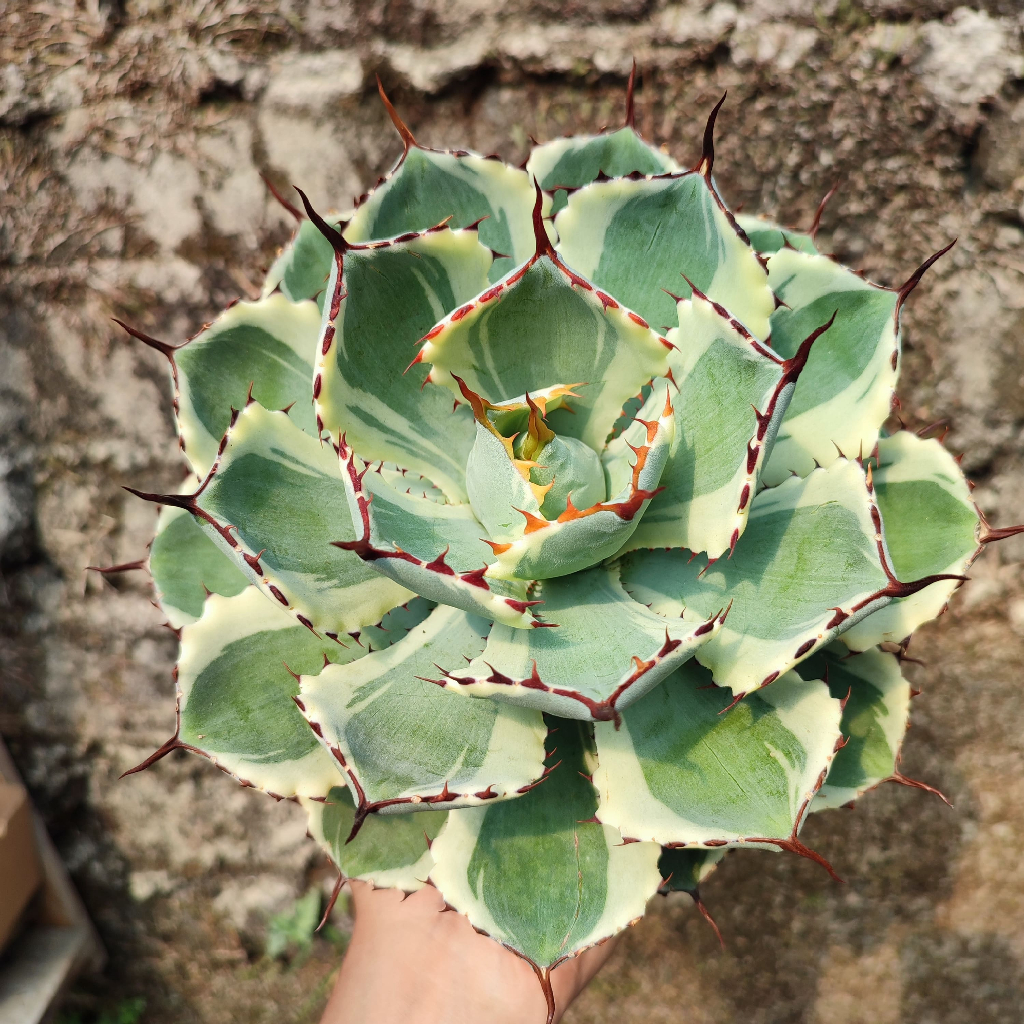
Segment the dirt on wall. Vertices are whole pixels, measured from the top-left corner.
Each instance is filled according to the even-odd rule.
[[[139,996],[152,1024],[317,1020],[339,951],[321,939],[301,964],[261,961],[264,921],[330,875],[297,808],[244,791],[203,761],[176,753],[145,774],[116,781],[172,731],[174,637],[152,605],[143,573],[103,580],[84,567],[139,559],[153,531],[154,510],[121,491],[124,482],[161,492],[181,481],[162,358],[124,339],[111,315],[171,342],[185,339],[234,297],[250,297],[292,224],[259,179],[302,185],[317,207],[343,209],[390,165],[401,149],[374,91],[378,72],[418,140],[524,159],[530,141],[620,122],[631,57],[642,66],[637,126],[685,164],[695,162],[706,113],[729,90],[718,124],[716,176],[730,203],[806,228],[822,195],[838,181],[820,243],[882,284],[900,284],[928,254],[959,238],[914,295],[907,314],[900,416],[913,427],[942,419],[994,525],[1024,520],[1024,25],[1016,0],[959,8],[946,0],[752,0],[748,2],[393,0],[7,0],[0,5],[0,730],[4,734],[111,953],[106,976],[81,982],[70,1004],[88,1020]],[[1024,661],[1024,538],[991,549],[949,612],[915,638],[908,676],[921,689],[901,768],[943,789],[956,810],[921,792],[885,785],[849,811],[815,816],[804,833],[847,881],[839,886],[809,861],[754,852],[729,856],[703,892],[727,940],[724,953],[686,898],[657,901],[567,1019],[582,1022],[933,1024],[1024,1019],[1024,710],[1018,693]]]

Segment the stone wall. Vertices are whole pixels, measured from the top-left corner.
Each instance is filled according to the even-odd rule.
[[[125,482],[159,492],[180,482],[165,366],[157,354],[127,341],[111,315],[171,342],[186,338],[234,297],[251,297],[291,224],[258,177],[302,185],[317,207],[345,209],[401,151],[376,95],[375,72],[422,143],[467,146],[520,163],[530,140],[619,122],[631,56],[642,66],[637,125],[684,163],[696,161],[704,118],[725,89],[730,95],[718,123],[716,174],[728,200],[806,227],[822,193],[841,184],[824,220],[822,244],[881,283],[896,284],[955,235],[960,241],[915,293],[908,314],[901,416],[915,426],[944,418],[993,524],[1024,519],[1024,25],[1016,0],[991,0],[972,10],[944,0],[766,0],[672,3],[656,0],[191,0],[0,0],[0,725],[112,952],[107,976],[80,986],[74,1003],[88,1013],[141,993],[148,1022],[315,1021],[337,953],[322,941],[303,965],[259,964],[261,921],[329,874],[307,839],[300,810],[248,793],[195,757],[172,755],[146,774],[116,781],[172,731],[174,638],[151,603],[144,573],[104,579],[84,569],[143,557],[155,512],[120,489]],[[840,888],[809,862],[754,853],[730,856],[704,893],[728,941],[724,954],[687,901],[660,901],[570,1017],[573,1021],[804,1022],[1019,1022],[1024,1011],[1024,714],[1018,694],[1024,655],[1023,538],[990,550],[952,610],[915,640],[911,678],[922,690],[902,769],[944,789],[956,811],[921,792],[884,786],[857,807],[813,819],[805,833],[848,881]]]

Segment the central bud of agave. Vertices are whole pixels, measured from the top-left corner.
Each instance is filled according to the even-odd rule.
[[[451,387],[468,403],[476,420],[475,437],[466,466],[466,487],[472,510],[486,529],[496,560],[487,567],[486,576],[498,579],[541,580],[564,576],[595,565],[622,549],[656,492],[674,434],[673,409],[666,382],[647,388],[662,407],[659,418],[625,420],[620,409],[631,396],[624,384],[634,376],[616,379],[614,357],[623,353],[646,373],[665,372],[665,352],[672,346],[609,296],[586,284],[559,261],[538,223],[538,253],[512,281],[490,288],[473,303],[460,308],[428,335],[418,359],[432,363],[429,381]],[[592,380],[574,383],[552,382],[551,377],[590,371]],[[488,340],[500,339],[498,350],[486,360],[473,357]],[[515,393],[532,379],[538,390]],[[536,216],[540,216],[541,198],[538,193]]]
[[[528,394],[521,404],[530,411],[526,429],[513,436],[503,434],[487,412],[492,406],[472,394],[471,403],[477,416],[477,434],[467,467],[467,487],[471,505],[491,538],[488,542],[498,559],[487,568],[488,577],[533,580],[553,578],[585,569],[616,553],[634,530],[655,491],[674,431],[671,401],[666,395],[663,422],[641,422],[647,437],[637,446],[624,439],[599,453],[578,437],[555,434],[546,423],[539,406]],[[631,467],[622,456],[623,445],[630,445],[636,460]],[[497,407],[501,421],[510,419],[507,403]],[[563,402],[561,408],[568,413],[574,410]]]
[[[604,469],[598,455],[583,442],[570,436],[560,437],[551,432],[540,418],[531,414],[527,431],[519,435],[514,446],[515,455],[526,466],[534,493],[541,502],[541,515],[547,520],[559,518],[563,513],[575,511],[576,505],[586,509],[608,497]],[[527,402],[534,405],[527,395]],[[576,495],[576,504],[571,499]]]

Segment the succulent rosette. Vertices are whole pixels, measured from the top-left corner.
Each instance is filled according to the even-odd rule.
[[[798,839],[808,813],[845,804],[894,777],[911,694],[898,657],[914,628],[940,612],[992,531],[975,507],[960,468],[937,440],[885,431],[900,366],[900,315],[924,267],[897,290],[874,285],[815,249],[813,237],[728,211],[712,180],[714,113],[692,171],[626,128],[536,145],[523,170],[488,156],[420,147],[388,105],[405,146],[395,168],[346,215],[319,215],[304,197],[298,232],[271,269],[260,301],[237,303],[177,349],[132,331],[170,357],[180,442],[191,473],[180,495],[139,494],[163,506],[148,562],[161,606],[180,636],[176,733],[145,765],[177,746],[201,753],[247,786],[299,801],[342,876],[410,890],[430,883],[476,927],[531,961],[545,985],[552,967],[634,922],[659,888],[691,891],[730,847],[796,851],[825,863]]]

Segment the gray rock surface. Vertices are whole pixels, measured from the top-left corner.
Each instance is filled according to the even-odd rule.
[[[976,498],[996,525],[1024,520],[1024,92],[1019,3],[993,0],[969,10],[946,0],[571,1],[243,0],[229,4],[0,0],[0,725],[113,953],[108,976],[78,988],[74,1005],[88,1013],[141,993],[148,1022],[315,1021],[337,956],[326,942],[293,971],[258,965],[261,920],[328,876],[297,808],[247,793],[197,758],[173,755],[145,774],[117,779],[172,731],[174,635],[162,625],[142,573],[102,579],[84,568],[139,559],[153,531],[154,511],[121,491],[125,482],[159,491],[180,482],[165,366],[157,354],[129,343],[108,318],[116,315],[167,341],[183,340],[233,298],[252,296],[291,225],[258,178],[306,187],[317,205],[345,209],[401,152],[374,90],[380,72],[418,139],[524,159],[530,135],[542,139],[619,121],[631,56],[645,71],[637,102],[639,128],[685,163],[695,162],[705,115],[726,88],[730,98],[719,120],[716,173],[729,200],[803,226],[833,181],[841,186],[822,227],[825,245],[881,283],[895,284],[955,235],[960,242],[918,289],[908,311],[901,415],[913,426],[948,419],[949,442],[977,483]],[[952,610],[917,639],[909,674],[922,689],[902,768],[945,789],[957,811],[915,791],[883,787],[850,812],[818,816],[804,833],[848,881],[839,888],[809,862],[756,853],[730,856],[703,893],[728,941],[724,954],[686,900],[658,902],[566,1020],[916,1024],[1024,1019],[1024,716],[1019,693],[1024,650],[1023,539],[989,552]]]

